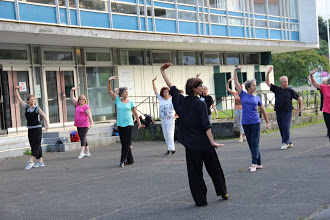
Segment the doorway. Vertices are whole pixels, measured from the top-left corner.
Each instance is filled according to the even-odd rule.
[[[5,134],[6,134],[5,118],[4,103],[4,96],[2,86],[3,88],[3,79],[2,81],[3,68],[1,64],[0,65],[0,135]]]
[[[75,107],[70,98],[70,92],[72,88],[76,85],[75,78],[75,70],[71,68],[58,68],[56,69],[48,68],[44,70],[45,89],[46,105],[46,111],[49,117],[49,123],[63,123],[70,122],[74,121],[75,111]]]

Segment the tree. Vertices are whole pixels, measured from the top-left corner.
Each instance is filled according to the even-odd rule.
[[[327,35],[327,27],[326,20],[325,20],[320,16],[318,16],[318,20],[319,34],[320,39],[325,40],[327,42],[328,42]]]
[[[307,51],[291,52],[290,53],[274,54],[273,53],[272,58],[274,69],[275,79],[279,79],[280,77],[284,75],[288,77],[290,86],[302,80],[306,81],[306,78],[309,74],[310,70],[317,68],[319,64],[322,65],[324,71],[329,71],[329,62],[327,57],[319,55],[315,50],[305,50]]]
[[[318,54],[322,56],[326,56],[327,58],[328,52],[328,42],[322,39],[319,39],[319,49],[314,49]]]

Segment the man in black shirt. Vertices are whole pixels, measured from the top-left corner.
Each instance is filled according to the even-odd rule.
[[[281,76],[279,80],[281,86],[276,86],[270,83],[269,77],[269,73],[274,69],[271,67],[267,70],[266,83],[270,88],[270,89],[275,95],[275,108],[278,126],[281,134],[282,140],[282,144],[280,149],[285,150],[285,149],[293,147],[293,145],[290,139],[290,132],[292,117],[292,108],[293,110],[292,100],[293,98],[299,101],[299,109],[295,113],[297,116],[302,109],[302,98],[292,89],[288,87],[288,80],[287,76]]]
[[[200,99],[206,103],[208,115],[208,117],[211,124],[212,114],[211,116],[211,111],[210,107],[212,106],[213,110],[214,108],[215,114],[215,118],[219,117],[218,116],[218,113],[213,99],[212,96],[208,95],[208,87],[207,85],[203,85],[202,94],[200,97]]]

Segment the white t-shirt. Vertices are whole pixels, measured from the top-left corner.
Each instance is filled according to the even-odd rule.
[[[167,100],[165,100],[158,92],[157,96],[158,100],[159,100],[160,104],[159,114],[161,119],[173,119],[175,115],[175,111],[172,102],[172,97]]]

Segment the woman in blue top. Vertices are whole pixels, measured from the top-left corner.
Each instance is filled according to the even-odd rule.
[[[126,87],[119,88],[118,93],[119,97],[112,91],[111,84],[111,80],[118,78],[115,76],[109,78],[108,85],[108,91],[112,99],[114,100],[117,107],[117,124],[120,138],[122,146],[121,153],[120,167],[124,168],[124,163],[127,165],[133,164],[134,162],[130,146],[132,131],[133,125],[134,127],[133,121],[132,112],[138,123],[138,129],[143,127],[138,116],[134,102],[128,99],[128,92]]]
[[[267,114],[261,100],[259,96],[255,96],[254,94],[256,90],[257,85],[256,84],[256,80],[247,80],[245,83],[245,87],[248,92],[244,92],[240,86],[237,75],[237,70],[242,68],[242,66],[237,66],[234,71],[234,77],[235,87],[240,97],[243,110],[242,119],[242,124],[252,156],[252,166],[249,168],[250,172],[254,172],[258,169],[264,168],[261,164],[261,158],[259,148],[260,126],[260,120],[257,108],[259,105],[266,122],[266,128],[269,128],[270,125]]]

